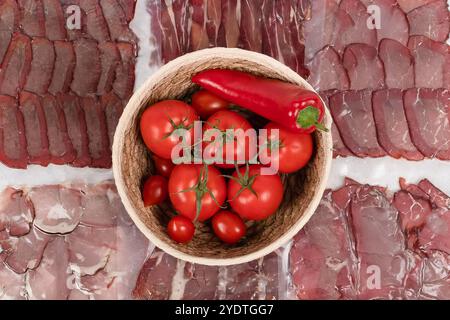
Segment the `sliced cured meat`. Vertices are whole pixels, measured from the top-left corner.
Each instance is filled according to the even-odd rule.
[[[32,49],[32,57],[31,66],[24,89],[31,92],[42,95],[46,93],[52,79],[55,57],[55,53],[53,45],[49,40],[42,38],[36,38],[31,41]]]
[[[397,0],[398,3],[402,10],[407,13],[416,8],[420,7],[436,0]]]
[[[376,48],[378,43],[377,38],[377,29],[368,27],[368,21],[370,21],[370,16],[366,7],[358,0],[342,0],[339,4],[340,11],[337,11],[335,17],[334,17],[336,25],[330,25],[332,31],[334,31],[333,36],[333,43],[337,52],[341,54],[348,45],[355,44],[366,44],[367,46]]]
[[[224,36],[224,45],[229,48],[233,48],[238,46],[240,35],[240,27],[241,17],[240,13],[241,11],[240,4],[242,3],[237,0],[223,0],[222,3],[222,25]],[[263,6],[263,11],[266,5],[270,5],[271,1],[264,1]]]
[[[118,0],[119,3],[123,10],[124,11],[127,22],[129,22],[133,19],[135,10],[136,2],[136,0]]]
[[[244,17],[241,21],[240,28],[243,47],[244,49],[257,52],[262,52],[262,14],[261,7],[264,1],[265,0],[259,0],[255,1],[249,0],[241,1],[241,16]]]
[[[49,145],[47,134],[47,125],[44,111],[39,97],[34,94],[24,91],[22,91],[20,95],[20,110],[23,116],[24,121],[25,135],[27,144],[28,162],[32,164],[38,164],[46,167],[50,162]]]
[[[9,221],[4,221],[0,220],[0,229],[1,229],[5,228],[4,230],[0,231],[0,263],[3,263],[8,256],[15,250],[17,246],[18,238],[12,237],[10,236],[8,231],[6,230],[6,223]]]
[[[61,94],[57,96],[57,98],[60,105],[63,110],[66,121],[68,134],[71,142],[76,152],[76,157],[72,164],[74,167],[83,167],[87,166],[92,162],[89,153],[89,142],[87,134],[87,128],[84,111],[80,104],[78,99],[76,96],[69,94]]]
[[[312,60],[306,65],[310,72],[309,83],[317,90],[321,90],[321,91],[333,89],[344,90],[348,90],[350,86],[347,74],[342,64],[339,56],[333,48],[328,46],[316,54]]]
[[[89,153],[92,160],[91,164],[93,167],[108,168],[111,166],[111,152],[109,146],[108,134],[105,115],[101,106],[96,98],[87,97],[81,99],[83,109],[86,120],[87,133],[89,141]]]
[[[68,254],[67,245],[65,242],[63,237],[56,237],[50,241],[45,249],[41,263],[37,269],[28,271],[26,282],[28,297],[31,300],[66,300],[69,295],[70,291],[68,287]]]
[[[409,160],[423,160],[423,156],[412,143],[406,118],[403,106],[403,92],[398,89],[392,89],[388,90],[374,91],[372,101],[373,107],[373,111],[378,139],[379,143],[388,154],[395,158],[403,157]]]
[[[296,56],[299,66],[297,71],[302,77],[307,78],[310,72],[305,68],[304,64],[305,60],[304,30],[304,26],[303,25],[305,20],[309,19],[310,7],[310,1],[299,1],[293,5],[293,14],[290,23],[290,27],[292,39],[292,45],[296,52]]]
[[[76,153],[70,140],[64,113],[57,100],[53,95],[46,95],[42,100],[43,108],[47,125],[47,130],[49,145],[49,151],[52,163],[57,164],[64,164],[73,162],[76,157]]]
[[[55,95],[58,93],[65,93],[69,90],[72,79],[73,73],[75,66],[75,53],[71,42],[59,41],[54,41],[54,47],[56,59],[54,65],[52,80],[49,86],[48,91]]]
[[[384,87],[384,74],[383,65],[378,57],[378,53],[376,48],[363,44],[350,44],[345,50],[343,57],[343,65],[347,71],[350,82],[350,87],[352,90],[369,89],[378,89]]]
[[[11,270],[2,262],[0,262],[0,300],[26,300],[25,279],[24,275],[17,274]]]
[[[419,35],[427,37],[435,41],[444,42],[448,39],[450,29],[448,8],[445,0],[435,0],[437,1],[430,2],[411,11],[407,15],[410,27],[410,35]]]
[[[216,47],[219,46],[219,33],[222,16],[222,0],[206,0],[206,28],[210,44],[211,45]],[[242,10],[244,10],[244,6],[242,6]]]
[[[174,0],[171,5],[168,5],[167,9],[170,16],[170,11],[172,9],[174,18],[174,23],[176,30],[177,41],[179,45],[181,52],[186,53],[190,45],[190,26],[191,20],[189,6],[189,1],[183,0]]]
[[[113,84],[113,88],[116,95],[122,99],[127,100],[131,97],[134,88],[135,76],[135,52],[133,44],[123,43],[118,43],[117,47],[120,54],[120,62],[117,66],[116,71],[116,78]]]
[[[413,143],[422,154],[429,158],[437,157],[439,159],[446,160],[450,160],[450,139],[449,106],[448,102],[450,98],[450,92],[446,90],[416,89],[409,89],[404,96],[404,107]]]
[[[450,88],[450,56],[448,46],[444,43],[436,42],[425,37],[421,36],[413,36],[409,38],[408,46],[414,59],[415,73],[415,86],[419,88]]]
[[[33,187],[29,193],[29,196],[34,206],[35,214],[34,225],[44,232],[54,234],[58,233],[63,234],[71,232],[76,228],[83,214],[83,208],[81,205],[81,192],[75,189],[58,185],[49,185],[45,186]]]
[[[72,289],[68,297],[68,300],[82,301],[83,300],[90,300],[90,295],[84,291],[77,289]]]
[[[18,33],[15,33],[13,37],[10,45],[1,65],[0,76],[0,94],[4,94],[12,96],[16,96],[19,91],[22,90],[31,66],[32,52],[30,39],[28,37]]]
[[[386,87],[391,88],[407,89],[414,87],[414,62],[408,48],[404,46],[400,43],[394,40],[384,39],[380,42],[379,51],[379,56],[384,66]]]
[[[184,287],[184,292],[181,299],[188,300],[209,300],[218,299],[219,267],[209,266],[196,264],[186,263],[184,269],[184,275],[186,283]],[[171,299],[175,299],[178,297],[172,296]]]
[[[5,96],[0,96],[0,161],[6,165],[15,168],[26,168],[27,162],[26,138],[24,132],[24,119],[18,107],[15,99]]]
[[[342,211],[348,211],[348,207],[352,198],[354,193],[361,187],[361,184],[351,179],[346,177],[344,181],[344,186],[338,189],[333,191],[331,195],[331,198],[336,206]]]
[[[50,236],[42,232],[38,228],[33,227],[27,235],[20,237],[17,243],[16,247],[13,251],[7,258],[5,262],[13,271],[19,274],[25,273],[29,269],[34,269],[40,264],[44,250],[48,242],[51,238]]]
[[[99,42],[108,41],[110,37],[108,30],[108,26],[102,11],[102,8],[98,0],[80,0],[79,2],[80,8],[84,11],[86,19],[86,28],[89,35],[95,40]]]
[[[255,300],[259,297],[258,293],[259,275],[258,265],[258,261],[252,261],[252,262],[235,265],[230,266],[226,267],[225,276],[226,282],[225,295],[225,299],[232,300]]]
[[[19,15],[18,8],[16,2],[12,0],[5,0],[0,5],[0,65],[6,53],[11,40],[12,36],[18,25]]]
[[[365,186],[355,193],[351,201],[350,212],[357,253],[360,264],[358,275],[358,291],[359,297],[364,299],[373,298],[400,298],[404,295],[403,285],[404,277],[408,270],[407,259],[405,255],[405,239],[398,223],[398,213],[392,206],[387,196],[375,187]]]
[[[446,300],[450,299],[450,255],[438,251],[434,251],[429,254],[427,258],[423,259],[420,268],[422,273],[419,290],[421,298],[428,299],[435,299]]]
[[[23,191],[10,187],[8,187],[0,193],[0,230],[7,230],[10,236],[19,237],[26,235],[30,232],[32,222],[34,217],[33,210],[31,203],[25,195]]]
[[[429,196],[431,202],[435,204],[437,207],[442,208],[450,208],[450,197],[443,192],[439,189],[434,186],[429,180],[425,179],[419,182],[418,187]]]
[[[84,194],[82,198],[82,206],[84,209],[84,214],[81,220],[82,224],[87,226],[104,227],[112,227],[117,225],[118,218],[125,212],[126,212],[121,202],[114,185],[110,183],[105,183],[96,185],[89,186],[84,190]]]
[[[45,37],[45,25],[44,8],[41,0],[17,0],[20,8],[20,17],[21,15],[20,23],[21,27],[25,34],[31,37]]]
[[[115,130],[118,123],[121,115],[123,111],[123,105],[121,100],[113,93],[109,93],[101,97],[101,104],[105,114],[107,127],[108,131],[108,135],[110,146],[110,150],[112,147]]]
[[[107,24],[112,41],[135,42],[136,38],[131,30],[128,25],[127,20],[125,13],[117,0],[99,0],[103,13],[105,19]]]
[[[59,40],[63,40],[66,38],[66,34],[64,14],[60,1],[56,0],[42,0],[44,8],[45,22],[46,38],[52,41]]]
[[[85,37],[89,37],[89,34],[87,30],[87,17],[85,11],[81,9],[80,0],[66,1],[64,0],[60,2],[63,8],[64,16],[66,23],[67,40],[73,41]]]
[[[101,73],[101,63],[99,53],[96,42],[88,39],[80,39],[74,42],[74,47],[76,59],[76,66],[75,66],[71,88],[77,95],[84,97],[90,94],[95,94],[96,92]]]
[[[330,109],[334,120],[338,128],[342,138],[345,144],[352,153],[360,157],[380,157],[386,154],[379,145],[377,140],[376,129],[372,111],[371,91],[366,90],[360,91],[352,91],[340,92],[330,97]]]
[[[351,255],[351,244],[348,242],[346,221],[339,208],[334,205],[331,198],[331,194],[328,190],[322,199],[320,204],[312,218],[304,228],[294,239],[294,243],[290,253],[290,271],[293,277],[297,297],[301,299],[336,299],[344,296],[349,297],[355,296],[355,284],[352,279],[353,271]]]
[[[425,222],[427,216],[431,214],[432,208],[430,202],[426,199],[415,196],[405,190],[401,190],[395,193],[393,203],[399,213],[401,218],[402,226],[403,230],[410,230],[421,227]]]
[[[116,69],[121,60],[120,55],[115,43],[109,42],[105,42],[99,45],[101,66],[101,75],[98,83],[97,92],[98,95],[103,95],[111,91],[113,82],[115,77]]]
[[[191,19],[190,42],[189,51],[195,51],[203,49],[208,47],[210,42],[207,31],[206,24],[208,19],[207,14],[207,9],[203,2],[204,1],[189,0],[189,9],[191,13]]]
[[[260,285],[262,282],[264,289],[264,295],[260,295],[260,299],[269,300],[276,300],[280,299],[280,291],[281,293],[279,282],[282,278],[280,273],[281,267],[281,258],[276,251],[266,256],[262,259],[261,268],[261,278]],[[284,250],[283,248],[279,250]]]

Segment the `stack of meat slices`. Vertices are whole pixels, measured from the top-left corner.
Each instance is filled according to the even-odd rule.
[[[123,108],[133,91],[136,42],[136,38],[129,27],[129,23],[134,15],[135,0],[78,0],[70,2],[55,0],[4,0],[0,4],[0,160],[9,167],[24,168],[29,164],[69,164],[79,167],[88,166],[106,168],[111,166],[111,146],[113,133]]]
[[[379,157],[384,155],[412,160],[435,157],[444,160],[450,160],[450,52],[446,42],[449,32],[449,13],[446,0],[417,1],[375,0],[320,0],[311,2],[311,19],[304,23],[306,66],[310,72],[309,82],[320,92],[330,108],[335,124],[333,130],[335,156]],[[378,6],[381,21],[370,15],[371,6]]]

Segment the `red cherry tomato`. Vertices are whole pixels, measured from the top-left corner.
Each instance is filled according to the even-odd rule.
[[[193,108],[182,101],[174,100],[166,100],[157,103],[147,108],[141,116],[140,125],[141,134],[145,144],[150,150],[158,156],[165,159],[171,159],[172,149],[180,143],[181,137],[173,133],[177,129],[187,129],[186,135],[182,138],[186,141],[194,142],[194,129],[193,122],[199,119],[197,114]]]
[[[211,222],[214,232],[220,240],[228,244],[234,244],[240,241],[246,232],[246,226],[241,218],[236,214],[226,210],[223,210],[214,215]]]
[[[173,163],[170,159],[164,159],[153,154],[153,158],[155,167],[157,173],[167,178],[169,178],[170,174],[172,171],[175,165]]]
[[[198,91],[192,95],[192,106],[200,116],[202,119],[206,119],[219,110],[223,110],[229,108],[229,103],[221,98],[208,91],[202,89]]]
[[[163,177],[158,175],[153,175],[146,180],[144,184],[143,191],[143,197],[144,205],[147,206],[158,205],[162,203],[167,198],[168,192],[168,184],[167,180]]]
[[[282,173],[292,173],[304,167],[309,161],[312,155],[314,146],[313,140],[311,134],[305,133],[293,133],[272,122],[264,126],[268,131],[267,133],[269,149],[267,152],[260,152],[259,156],[262,163],[269,163],[271,160],[278,164],[278,171]],[[270,151],[273,147],[278,147],[278,157]],[[278,138],[276,138],[274,129],[278,129]],[[274,159],[270,159],[273,154]]]
[[[193,237],[195,232],[195,227],[191,220],[183,216],[174,216],[169,222],[167,227],[167,231],[171,239],[179,243],[186,243],[190,241]]]

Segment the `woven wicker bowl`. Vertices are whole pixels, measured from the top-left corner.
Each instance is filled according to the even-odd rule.
[[[173,213],[171,208],[154,206],[145,208],[141,199],[141,188],[144,178],[153,173],[153,163],[139,133],[139,122],[140,116],[147,106],[161,100],[180,98],[195,87],[190,79],[195,74],[205,69],[218,68],[236,69],[267,77],[280,79],[300,85],[308,89],[313,90],[307,82],[292,70],[268,56],[238,49],[213,48],[199,51],[185,55],[165,65],[149,79],[133,96],[126,107],[116,130],[113,149],[113,171],[119,193],[127,211],[140,230],[159,248],[176,257],[190,262],[209,265],[228,265],[247,262],[261,257],[279,248],[295,235],[308,221],[318,205],[325,187],[330,168],[332,156],[332,139],[330,133],[316,132],[314,136],[316,147],[316,152],[308,167],[296,173],[283,177],[285,184],[285,194],[283,202],[276,214],[261,222],[250,227],[248,231],[248,239],[244,244],[236,246],[228,246],[220,242],[213,234],[208,225],[198,224],[194,239],[189,244],[181,245],[176,243],[169,238],[165,229],[168,221]],[[331,117],[327,111],[325,123],[328,128],[331,124]]]

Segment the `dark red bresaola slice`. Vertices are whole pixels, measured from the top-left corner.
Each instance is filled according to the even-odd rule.
[[[64,14],[61,4],[60,0],[42,0],[44,8],[45,22],[46,38],[51,41],[60,40],[66,40],[66,34]]]
[[[385,155],[385,151],[380,146],[377,140],[376,129],[372,111],[372,92],[369,90],[362,90],[360,91],[351,91],[339,92],[330,97],[330,109],[334,120],[338,128],[344,142],[351,152],[360,157],[380,157]]]
[[[409,160],[422,160],[424,157],[417,149],[412,142],[409,134],[409,130],[403,106],[403,92],[398,89],[392,89],[388,90],[374,91],[372,100],[373,110],[379,143],[388,154],[395,158],[403,157]]]
[[[134,45],[127,43],[118,43],[117,47],[120,54],[120,62],[117,66],[116,71],[116,76],[113,85],[114,92],[122,99],[127,100],[130,98],[133,92],[135,79],[135,54]]]
[[[72,79],[73,73],[75,66],[75,54],[73,46],[71,42],[59,41],[54,41],[54,47],[56,58],[52,78],[48,91],[53,94],[61,93],[65,93],[69,90]]]
[[[395,40],[384,39],[380,42],[379,49],[379,56],[384,66],[386,87],[391,88],[408,89],[414,87],[414,62],[412,57],[408,48]]]
[[[34,38],[31,43],[32,47],[32,56],[31,67],[24,89],[31,92],[41,95],[44,95],[47,91],[52,79],[55,59],[55,52],[52,42],[44,38]]]
[[[348,77],[346,71],[342,65],[340,57],[332,47],[328,46],[317,53],[311,61],[307,64],[310,74],[308,81],[315,89],[321,91],[333,89],[342,90],[348,90],[350,86]]]
[[[124,11],[127,22],[130,22],[134,17],[136,2],[136,0],[118,0],[119,3],[123,10]]]
[[[45,37],[45,25],[44,8],[41,0],[17,0],[20,8],[20,17],[21,15],[20,23],[21,27],[25,34],[31,37]]]
[[[99,44],[100,56],[102,70],[97,89],[97,95],[103,95],[111,91],[113,82],[115,78],[116,70],[117,67],[120,62],[120,54],[115,43],[110,42],[106,42]]]
[[[80,39],[74,42],[74,46],[76,61],[71,88],[79,97],[84,97],[90,94],[95,94],[96,92],[101,73],[101,65],[99,53],[96,41],[85,39]]]
[[[28,75],[31,65],[32,54],[31,43],[30,39],[26,36],[19,33],[15,33],[12,40],[5,57],[4,58],[1,66],[0,75],[0,94],[10,95],[15,97],[23,88],[25,84],[27,75]]]
[[[107,24],[112,41],[136,42],[136,37],[133,33],[129,27],[127,22],[127,18],[122,8],[117,0],[99,0],[100,5],[102,9],[103,14]]]
[[[18,9],[17,4],[14,0],[5,0],[0,3],[0,66],[2,62],[12,38],[14,32],[18,26],[19,22],[19,13]]]
[[[437,158],[443,160],[450,160],[450,120],[449,122],[450,112],[449,107],[450,91],[442,89],[435,90],[422,88],[406,90],[404,97],[404,104],[405,112],[409,126],[412,140],[414,144],[421,153],[429,158]]]
[[[88,98],[82,98],[81,101],[86,119],[87,131],[89,142],[89,151],[92,161],[90,166],[102,168],[109,168],[111,165],[111,152],[109,146],[108,131],[107,131],[105,115],[101,106],[96,98],[86,97]]]
[[[83,109],[80,104],[79,100],[75,95],[69,94],[57,94],[57,99],[62,109],[63,109],[67,127],[68,134],[71,142],[76,152],[76,157],[72,164],[74,167],[84,167],[90,165],[91,161],[89,153],[89,143],[87,133],[87,129],[85,117]]]
[[[39,97],[35,94],[24,91],[22,91],[20,95],[20,100],[19,107],[22,113],[24,119],[25,135],[27,142],[28,163],[33,164],[38,164],[42,166],[46,166],[50,163],[49,144],[47,133],[47,125],[44,111]]]
[[[80,8],[84,11],[86,19],[86,28],[89,35],[96,41],[101,42],[110,40],[110,36],[108,31],[108,27],[100,5],[98,0],[79,0]]]
[[[101,97],[101,104],[105,114],[107,127],[108,131],[108,135],[110,146],[110,150],[112,147],[115,131],[124,107],[122,102],[115,94],[111,92]]]
[[[26,139],[24,131],[24,119],[18,107],[15,99],[7,96],[0,96],[0,161],[4,163],[7,166],[14,168],[26,168],[28,160],[26,146]]]
[[[446,0],[435,0],[437,1],[430,2],[409,12],[407,16],[410,27],[410,35],[418,35],[427,37],[435,41],[444,42],[448,39],[450,30],[449,19],[449,15]]]

